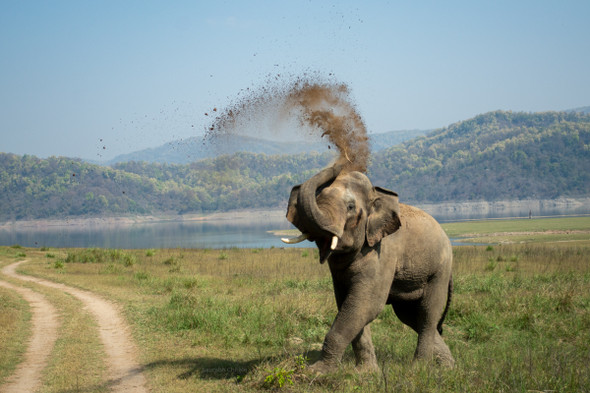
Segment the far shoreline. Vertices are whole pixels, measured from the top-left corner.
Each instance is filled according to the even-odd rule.
[[[172,222],[225,222],[230,221],[234,223],[271,220],[286,219],[286,208],[277,207],[269,209],[251,209],[220,212],[185,214],[137,215],[75,217],[20,220],[12,220],[0,222],[0,230],[16,230],[62,228],[115,227]],[[459,221],[476,220],[484,220],[504,218],[536,218],[552,216],[564,216],[559,214],[544,215],[540,212],[547,211],[567,211],[566,216],[590,215],[590,197],[584,197],[572,198],[563,197],[554,199],[539,199],[488,201],[476,201],[429,203],[418,203],[414,205],[436,217],[463,216]],[[480,218],[469,218],[476,215]]]
[[[204,214],[191,214],[135,215],[108,216],[100,217],[95,216],[85,217],[50,218],[42,219],[17,220],[0,222],[0,230],[17,229],[32,229],[51,228],[74,227],[84,228],[85,227],[107,227],[126,226],[161,223],[168,222],[223,222],[231,220],[233,222],[247,222],[257,218],[262,219],[275,219],[281,217],[285,217],[285,209],[273,208],[275,209],[264,209],[240,210],[224,212],[215,212]]]

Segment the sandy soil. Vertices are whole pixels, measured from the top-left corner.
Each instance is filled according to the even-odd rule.
[[[130,334],[130,329],[121,316],[118,307],[112,303],[90,292],[38,278],[16,274],[16,268],[27,261],[22,261],[7,266],[1,271],[6,275],[19,280],[31,282],[60,290],[69,294],[81,300],[97,321],[100,337],[107,355],[106,363],[109,369],[109,379],[107,383],[113,392],[121,392],[140,393],[147,392],[146,381],[141,368],[136,359],[137,351]],[[6,385],[1,389],[9,388],[13,389],[13,384],[17,384],[15,390],[5,390],[17,392],[31,392],[36,389],[21,384],[31,383],[33,387],[40,385],[40,374],[47,363],[48,358],[56,338],[58,324],[55,310],[48,301],[40,307],[34,307],[34,303],[25,296],[26,288],[20,287],[7,283],[9,288],[19,291],[26,300],[30,302],[37,317],[32,319],[33,329],[33,337],[29,345],[25,359]],[[52,333],[44,332],[46,321],[55,319]],[[19,369],[38,369],[35,375],[18,374]],[[42,361],[41,354],[45,354]]]

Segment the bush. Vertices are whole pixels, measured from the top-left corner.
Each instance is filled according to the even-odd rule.
[[[275,367],[269,375],[265,379],[263,386],[268,389],[277,388],[282,388],[286,385],[294,385],[293,378],[294,370],[286,370],[281,367]]]
[[[120,250],[113,249],[111,250],[95,248],[87,249],[72,251],[68,252],[64,262],[69,263],[120,263],[127,267],[132,266],[136,263],[136,258],[134,254],[127,253]]]

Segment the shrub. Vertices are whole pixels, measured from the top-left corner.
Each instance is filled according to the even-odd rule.
[[[293,376],[294,370],[286,370],[281,367],[275,367],[270,374],[266,376],[263,386],[268,389],[277,388],[282,388],[286,385],[294,385]]]
[[[495,270],[495,269],[497,265],[497,261],[492,258],[491,257],[488,261],[488,263],[485,268],[486,271],[491,271]]]
[[[140,281],[143,280],[145,280],[149,278],[149,274],[146,272],[138,272],[134,274],[134,278]]]
[[[64,262],[68,263],[120,263],[127,267],[135,264],[136,260],[135,255],[124,252],[120,250],[108,250],[96,248],[88,249],[69,251]]]
[[[133,266],[135,264],[136,260],[135,256],[131,254],[125,254],[122,259],[123,261],[124,266],[129,267],[129,266]]]

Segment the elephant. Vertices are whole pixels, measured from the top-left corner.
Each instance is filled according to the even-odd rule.
[[[452,275],[452,247],[447,235],[435,219],[420,209],[399,202],[398,194],[385,188],[374,187],[368,177],[360,172],[343,170],[343,165],[334,165],[324,169],[302,184],[292,188],[287,209],[287,219],[303,233],[295,239],[281,239],[288,244],[308,240],[316,243],[321,264],[328,260],[338,312],[332,325],[324,340],[320,357],[309,369],[320,374],[332,371],[339,367],[345,349],[352,344],[357,366],[360,370],[378,371],[378,366],[369,325],[387,305],[391,305],[397,317],[419,334],[413,360],[434,360],[440,365],[453,367],[454,359],[447,345],[442,338],[442,325],[450,304],[453,286]]]

